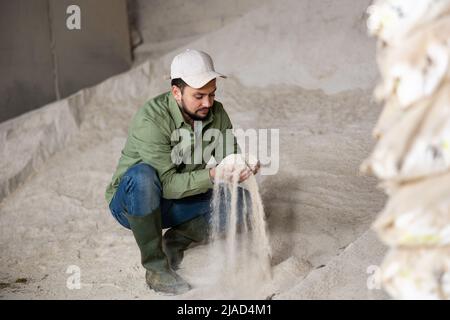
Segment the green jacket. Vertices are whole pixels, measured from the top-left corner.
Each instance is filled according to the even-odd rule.
[[[163,197],[167,199],[177,199],[205,192],[212,188],[213,184],[209,176],[209,169],[204,168],[210,157],[205,160],[202,154],[199,160],[199,154],[205,152],[214,156],[218,164],[228,154],[239,152],[239,148],[234,136],[226,133],[227,129],[232,129],[232,124],[220,101],[215,101],[206,119],[200,122],[203,126],[196,126],[194,131],[190,125],[184,121],[181,111],[171,92],[169,91],[152,99],[139,109],[132,121],[128,133],[128,137],[117,167],[111,182],[107,187],[105,195],[106,201],[110,203],[122,177],[129,167],[141,162],[150,164],[157,172],[163,187]],[[206,138],[205,131],[212,128],[219,129],[212,132],[221,132],[223,139],[223,144],[219,144],[220,139]],[[179,159],[185,159],[181,164]],[[195,153],[195,148],[200,151]]]

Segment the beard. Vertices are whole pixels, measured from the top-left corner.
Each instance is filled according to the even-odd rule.
[[[199,121],[204,120],[209,114],[209,110],[208,113],[205,115],[199,115],[188,110],[184,102],[183,98],[181,98],[181,106],[180,106],[183,112],[188,115],[191,119],[195,121]],[[203,109],[200,109],[195,112],[198,112],[202,110]]]

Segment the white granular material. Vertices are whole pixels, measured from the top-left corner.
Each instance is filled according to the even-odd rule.
[[[214,283],[219,284],[226,296],[232,297],[242,296],[243,290],[248,296],[257,295],[263,284],[271,279],[270,255],[270,247],[266,229],[264,210],[258,188],[257,182],[253,174],[242,184],[238,183],[240,171],[247,166],[240,155],[230,155],[222,161],[216,169],[216,176],[214,189],[211,239],[209,254],[211,277]],[[243,201],[238,202],[239,192],[248,192],[248,197],[242,196]],[[245,218],[239,220],[239,212],[243,212]],[[220,214],[225,215],[225,223],[221,221]],[[221,176],[229,176],[224,180]]]

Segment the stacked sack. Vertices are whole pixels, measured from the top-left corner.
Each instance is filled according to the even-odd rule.
[[[381,277],[383,286],[390,295],[397,299],[450,299],[450,0],[377,0],[368,8],[368,28],[370,33],[378,38],[377,51],[377,61],[381,76],[381,82],[375,90],[375,98],[385,105],[373,133],[377,143],[371,155],[362,165],[362,171],[376,175],[382,181],[381,185],[389,196],[386,206],[373,225],[380,238],[389,246],[390,250],[381,267]]]

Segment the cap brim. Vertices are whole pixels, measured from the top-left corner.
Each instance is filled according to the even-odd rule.
[[[201,88],[211,81],[212,80],[219,77],[224,78],[226,78],[226,76],[222,74],[212,71],[198,75],[182,77],[182,80],[186,82],[189,86],[195,89],[197,89]]]

